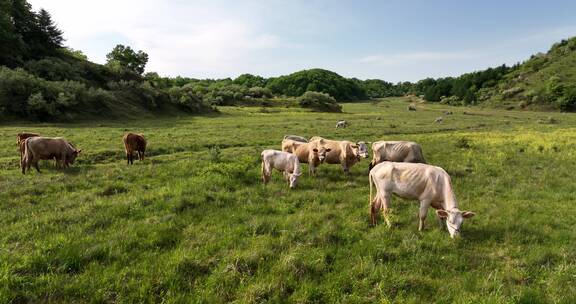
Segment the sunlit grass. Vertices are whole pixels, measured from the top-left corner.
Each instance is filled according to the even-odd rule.
[[[267,114],[256,108],[223,108],[219,117],[185,117],[122,122],[114,121],[63,125],[41,124],[0,126],[0,302],[228,302],[385,302],[556,302],[576,302],[575,204],[576,138],[576,116],[570,114],[503,111],[475,108],[453,108],[442,124],[432,123],[448,106],[419,104],[417,112],[408,112],[403,101],[386,101],[379,103],[344,104],[344,114],[321,114],[290,108],[274,108]],[[346,180],[339,166],[321,165],[317,180],[304,173],[297,188],[291,191],[276,172],[269,186],[261,185],[259,154],[265,148],[279,148],[284,134],[371,141],[407,139],[421,143],[428,162],[443,167],[451,174],[461,209],[476,211],[478,215],[464,224],[462,241],[452,241],[430,213],[425,232],[417,233],[417,203],[393,198],[394,228],[369,226],[367,174],[368,161],[364,160],[352,168],[352,177]],[[49,162],[41,163],[42,174],[32,172],[23,177],[19,171],[15,133],[26,130],[52,136],[63,136],[84,150],[75,165],[64,172],[52,168]],[[126,166],[121,138],[126,131],[143,132],[150,143],[147,160]],[[349,120],[351,127],[336,130],[334,126],[337,119]],[[209,151],[214,145],[220,146],[220,162]],[[541,123],[550,115],[559,123]]]

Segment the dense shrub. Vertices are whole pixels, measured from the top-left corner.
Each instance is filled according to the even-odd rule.
[[[190,112],[195,113],[202,113],[212,111],[213,109],[209,102],[205,101],[195,93],[194,87],[186,85],[182,87],[173,87],[169,89],[168,93],[170,97],[171,102],[181,107]]]
[[[273,95],[271,91],[267,88],[257,87],[252,87],[248,90],[247,95],[253,98],[269,98],[273,97]]]
[[[556,103],[558,107],[561,111],[576,111],[576,87],[572,87],[564,89],[563,95],[556,100]]]
[[[340,101],[348,101],[361,100],[367,98],[365,91],[359,85],[353,81],[345,78],[333,72],[321,69],[313,69],[300,71],[289,75],[268,79],[267,87],[276,95],[283,95],[296,97],[302,95],[308,91],[322,92],[326,93]]]
[[[342,108],[336,101],[335,99],[328,94],[319,92],[308,91],[298,98],[298,102],[301,107],[306,108],[310,108],[317,111],[330,112],[341,112]]]

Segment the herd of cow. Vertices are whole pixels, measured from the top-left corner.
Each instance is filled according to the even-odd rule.
[[[55,160],[55,164],[57,168],[66,168],[71,164],[73,164],[76,158],[81,151],[65,139],[61,137],[52,138],[48,137],[43,137],[36,133],[23,132],[17,134],[17,144],[20,154],[20,162],[22,173],[23,174],[30,170],[30,166],[34,166],[37,171],[40,172],[38,164],[40,160]],[[123,136],[123,140],[128,164],[133,164],[134,152],[138,155],[139,160],[143,160],[146,147],[146,140],[142,134],[127,133]]]
[[[418,230],[423,230],[428,208],[433,207],[442,226],[447,228],[451,237],[456,237],[459,233],[464,219],[472,217],[476,214],[469,211],[460,211],[452,187],[450,177],[442,168],[426,164],[420,144],[408,141],[381,141],[372,143],[372,160],[369,165],[370,209],[372,225],[377,225],[377,214],[381,210],[386,223],[390,226],[389,213],[392,194],[408,199],[420,200],[420,205]],[[330,140],[316,136],[309,140],[301,136],[287,135],[282,141],[281,150],[265,150],[261,153],[262,165],[262,178],[265,185],[270,181],[273,168],[280,171],[289,182],[290,188],[294,188],[301,173],[300,163],[307,163],[310,175],[316,176],[316,169],[321,163],[341,165],[345,175],[350,175],[349,169],[362,159],[369,156],[367,142],[358,142]],[[20,155],[20,162],[23,175],[34,166],[39,173],[38,161],[54,159],[57,167],[65,168],[72,164],[81,151],[62,137],[53,138],[43,137],[35,133],[19,133],[17,139]],[[146,148],[146,140],[142,134],[128,133],[122,136],[128,164],[132,164],[134,152],[143,161]],[[376,194],[373,199],[373,185],[376,189]],[[346,127],[347,123],[343,126],[337,123],[337,128]]]
[[[426,164],[420,145],[414,142],[406,141],[380,141],[372,143],[372,160],[369,165],[370,208],[372,226],[377,224],[377,213],[381,210],[387,225],[391,226],[389,215],[392,194],[408,199],[420,200],[420,205],[418,230],[423,230],[429,207],[436,209],[436,213],[442,227],[447,227],[450,236],[454,238],[459,235],[464,219],[474,217],[474,212],[460,210],[452,188],[450,177],[445,170],[439,167]],[[349,169],[363,158],[368,158],[367,142],[357,142],[329,140],[318,136],[313,137],[309,140],[303,137],[294,135],[286,135],[282,141],[281,147],[282,151],[268,149],[261,152],[262,164],[262,178],[265,185],[270,181],[272,169],[280,170],[289,183],[290,188],[294,188],[301,173],[300,163],[307,163],[310,175],[316,176],[316,169],[321,163],[332,164],[341,164],[345,174],[349,175]],[[376,186],[376,194],[373,199],[373,186]]]

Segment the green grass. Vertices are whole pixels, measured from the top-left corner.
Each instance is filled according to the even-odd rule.
[[[438,105],[420,105],[417,112],[406,112],[406,103],[394,99],[378,103],[344,104],[344,114],[311,113],[300,109],[271,108],[268,114],[257,108],[221,108],[221,116],[71,124],[0,125],[0,302],[266,302],[341,302],[364,303],[384,302],[533,303],[576,303],[576,237],[575,228],[576,115],[492,110],[476,108],[454,108]],[[304,173],[297,188],[292,191],[276,172],[267,188],[261,184],[259,154],[265,148],[279,148],[284,134],[371,141],[406,139],[421,143],[427,161],[445,168],[451,174],[461,209],[477,211],[477,216],[464,224],[462,240],[454,241],[438,227],[431,210],[425,232],[417,232],[418,202],[392,198],[394,227],[388,228],[381,222],[375,229],[369,226],[367,159],[352,168],[352,177],[346,180],[339,165],[321,165],[317,180]],[[64,136],[83,150],[76,164],[65,171],[55,170],[48,161],[41,163],[42,174],[32,172],[24,176],[19,172],[15,136],[19,131],[30,131],[52,136]],[[126,131],[144,132],[150,144],[147,160],[126,166],[121,139]],[[336,119],[347,119],[351,125],[348,129],[334,129]],[[454,115],[445,116],[442,125],[433,122],[448,107]],[[558,123],[546,124],[550,115]]]

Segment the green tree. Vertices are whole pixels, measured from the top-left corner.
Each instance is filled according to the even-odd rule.
[[[56,26],[52,20],[51,16],[45,9],[41,9],[37,15],[37,19],[38,25],[42,34],[46,46],[53,49],[61,48],[64,40],[63,36],[63,32],[59,29]]]
[[[126,46],[119,44],[114,47],[112,51],[106,55],[107,61],[107,65],[114,69],[124,69],[135,73],[141,76],[145,69],[145,67],[148,61],[148,54],[140,50],[136,53],[130,46]]]
[[[256,87],[264,87],[266,83],[266,81],[263,77],[250,74],[243,74],[232,81],[236,84],[237,84],[245,86],[249,88]]]

